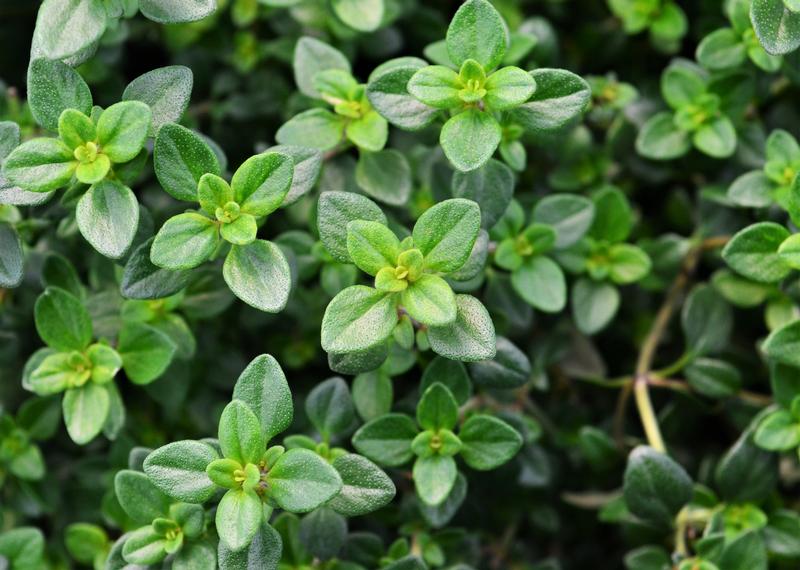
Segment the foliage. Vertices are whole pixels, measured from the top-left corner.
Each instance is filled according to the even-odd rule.
[[[551,570],[581,568],[644,570],[782,570],[800,566],[800,516],[795,495],[800,453],[800,115],[794,110],[800,84],[800,0],[463,0],[41,0],[0,6],[0,274],[0,568],[126,570]]]

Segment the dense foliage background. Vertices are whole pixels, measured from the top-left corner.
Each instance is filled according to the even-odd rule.
[[[170,18],[157,18],[162,0],[46,0],[43,7],[62,15],[89,5],[105,7],[100,28],[80,19],[37,18],[40,2],[0,1],[0,361],[0,568],[153,568],[496,569],[594,568],[736,570],[799,566],[800,326],[797,225],[800,221],[800,123],[800,2],[786,0],[502,0],[469,0],[464,21],[451,23],[461,2],[405,0],[231,0],[174,2]],[[196,455],[162,458],[171,443],[218,436],[223,442],[196,443],[209,457],[192,477],[204,477],[210,460],[238,462],[210,475],[207,493],[181,494],[159,465],[180,466]],[[264,433],[289,450],[305,450],[309,488],[321,493],[313,505],[276,492],[278,451],[265,450]],[[256,514],[215,514],[224,486],[245,495],[253,476],[260,486]],[[344,454],[370,498],[346,503]],[[81,407],[60,394],[77,388],[102,390],[103,414],[94,399]],[[40,136],[64,146],[23,156],[24,145]],[[142,516],[125,493],[163,505]],[[272,403],[253,403],[251,382],[267,387]],[[134,82],[145,73],[169,66],[163,81]],[[132,532],[146,537],[139,553],[123,549]],[[199,229],[173,229],[189,209]],[[360,283],[359,300],[331,301]],[[99,197],[118,193],[104,220]],[[302,465],[286,479],[304,480]]]

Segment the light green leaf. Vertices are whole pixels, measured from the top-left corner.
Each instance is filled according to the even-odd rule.
[[[445,501],[453,488],[457,473],[455,460],[450,456],[435,455],[428,457],[420,457],[415,461],[413,469],[413,477],[418,497],[426,504],[430,506],[437,506]]]
[[[790,272],[791,268],[779,253],[780,246],[790,235],[786,228],[776,223],[770,222],[760,222],[744,228],[734,235],[722,251],[723,258],[731,268],[747,278],[763,283],[775,283],[787,276]]]
[[[220,419],[218,437],[224,457],[238,461],[242,465],[258,462],[265,450],[266,445],[259,420],[254,413],[243,401],[233,400],[225,408]]]
[[[270,496],[282,509],[292,512],[308,512],[322,505],[339,493],[342,487],[342,481],[337,471],[316,453],[305,449],[291,449],[284,453],[270,470],[267,479],[270,491]]]
[[[183,440],[167,444],[157,449],[149,454],[144,461],[143,468],[145,473],[156,486],[169,496],[177,500],[192,503],[203,503],[213,496],[217,489],[215,485],[209,478],[206,472],[207,465],[220,457],[214,448],[203,442],[187,440]]]
[[[135,237],[139,221],[139,204],[130,188],[112,180],[105,180],[90,187],[77,203],[76,216],[77,223],[83,237],[101,254],[112,259],[118,259],[127,253]]]
[[[460,455],[469,466],[478,470],[489,470],[494,469],[510,460],[519,450],[523,443],[521,435],[515,429],[505,422],[495,417],[483,414],[478,414],[470,417],[462,426],[458,434],[462,444]]]
[[[414,456],[410,445],[418,433],[418,429],[413,419],[403,414],[390,413],[381,416],[369,422],[360,428],[353,436],[352,443],[356,450],[379,464],[390,467],[396,467],[408,462]]]
[[[397,296],[380,292],[367,286],[356,285],[341,291],[328,305],[323,318],[321,330],[321,341],[324,351],[334,353],[351,353],[371,348],[383,342],[391,333],[397,321]]]
[[[177,215],[167,220],[157,234],[151,248],[151,261],[156,265],[163,268],[172,270],[189,269],[197,266],[208,260],[217,248],[220,238],[217,223],[200,214],[190,212]]]
[[[450,199],[439,203],[425,211],[416,222],[413,231],[414,245],[419,248],[425,257],[425,268],[436,272],[449,273],[462,267],[469,257],[480,229],[481,219],[480,209],[474,201],[463,199]]]
[[[250,158],[244,162],[234,174],[231,183],[231,187],[234,193],[235,200],[241,207],[241,211],[257,217],[266,215],[274,211],[281,205],[291,186],[293,171],[293,162],[290,156],[273,152],[267,152]]]
[[[35,59],[30,64],[27,77],[28,91],[27,95],[31,113],[37,122],[46,129],[54,132],[58,130],[58,122],[63,111],[67,109],[74,109],[85,115],[89,115],[92,108],[92,97],[89,87],[77,71],[60,61],[45,59]]]
[[[243,549],[250,544],[261,526],[263,517],[263,510],[261,500],[253,490],[246,491],[242,489],[230,489],[223,496],[217,508],[215,521],[217,531],[221,540],[227,548],[235,552]]]
[[[350,259],[363,271],[374,276],[382,269],[386,267],[394,267],[397,263],[397,257],[400,252],[400,242],[394,233],[385,225],[379,222],[360,220],[355,220],[347,223],[347,247]]]
[[[456,295],[457,311],[456,319],[452,324],[439,327],[431,327],[428,332],[428,337],[431,347],[436,353],[451,359],[465,361],[477,361],[493,358],[496,352],[494,325],[488,312],[479,300],[468,295]]]
[[[159,182],[165,191],[178,200],[196,202],[198,184],[203,174],[208,173],[220,175],[221,169],[217,157],[209,145],[196,133],[177,124],[167,123],[158,130],[154,147],[153,166]]]
[[[273,243],[265,240],[256,240],[250,244],[242,246],[233,246],[226,257],[223,267],[223,277],[233,293],[247,304],[262,311],[273,313],[279,312],[286,306],[291,288],[291,272],[285,256],[280,248]]]
[[[63,415],[68,434],[73,441],[79,445],[84,445],[96,437],[102,430],[110,409],[110,401],[108,387],[90,382],[79,388],[72,388],[66,391],[63,401]]]
[[[131,321],[124,323],[119,335],[117,349],[122,359],[125,372],[129,379],[136,384],[148,384],[162,375],[171,362],[176,349],[175,344],[163,333],[150,325]]]
[[[3,163],[3,174],[11,183],[31,192],[47,192],[56,190],[68,184],[72,178],[77,164],[72,152],[66,145],[57,139],[49,138],[37,138],[24,143],[12,151]]]
[[[139,101],[146,104],[152,111],[152,120],[148,130],[149,137],[155,136],[162,125],[179,122],[189,103],[193,85],[193,74],[189,68],[181,65],[172,65],[152,70],[136,78],[127,85],[122,95],[122,101]]]
[[[396,489],[394,483],[382,470],[369,460],[361,456],[349,453],[335,458],[333,465],[342,479],[343,484],[341,490],[328,504],[334,511],[349,517],[364,515],[377,510],[388,504],[396,494]]]
[[[489,113],[475,109],[469,109],[450,118],[443,127],[440,134],[440,143],[449,161],[460,171],[470,171],[482,166],[491,158],[500,142],[502,133],[500,126],[497,122]]]
[[[460,66],[467,59],[475,60],[488,70],[497,67],[503,59],[509,42],[507,26],[497,11],[487,0],[467,0],[460,7],[452,19],[447,31],[446,40],[447,51],[450,59],[456,66]]]
[[[443,326],[453,322],[456,318],[457,311],[455,294],[449,284],[443,278],[430,274],[424,274],[400,293],[400,303],[412,318],[428,326]]]
[[[515,291],[528,303],[541,311],[553,313],[561,311],[566,303],[566,282],[563,272],[558,264],[546,256],[536,256],[528,258],[517,270],[512,272],[511,281]]]
[[[233,398],[243,401],[256,415],[265,438],[265,444],[275,435],[287,429],[291,423],[293,416],[293,406],[291,394],[286,378],[279,364],[275,358],[264,353],[252,360],[238,378],[233,391]]]
[[[57,287],[48,287],[37,299],[34,309],[34,318],[38,334],[48,346],[60,351],[76,350],[81,351],[88,346],[92,338],[92,323],[89,314],[80,301],[75,297],[66,291]]]
[[[138,101],[124,101],[113,105],[103,111],[97,123],[98,142],[103,154],[107,155],[113,163],[123,163],[133,159],[140,151],[146,139],[152,118],[152,113],[147,105]]]

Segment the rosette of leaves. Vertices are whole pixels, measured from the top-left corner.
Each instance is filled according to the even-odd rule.
[[[486,0],[468,0],[458,10],[451,21],[446,36],[445,51],[437,65],[426,65],[425,61],[414,58],[401,58],[385,63],[371,74],[367,95],[377,110],[394,125],[409,130],[419,130],[443,115],[447,118],[440,132],[440,145],[452,165],[461,172],[482,168],[500,146],[502,155],[512,167],[519,169],[525,164],[524,149],[518,140],[526,130],[540,135],[560,130],[581,115],[589,100],[589,88],[582,79],[564,70],[540,69],[529,73],[515,66],[502,65],[509,46],[509,36],[506,24],[495,8]]]
[[[119,26],[119,20],[123,18],[132,18],[138,12],[153,21],[165,24],[172,24],[201,20],[216,10],[216,0],[45,0],[40,6],[33,36],[33,53],[55,60],[70,58],[79,63],[92,55],[108,30],[113,30]]]
[[[115,496],[134,529],[124,535],[114,546],[113,557],[118,551],[125,563],[140,565],[155,565],[171,555],[171,569],[204,569],[213,570],[217,567],[214,545],[207,532],[206,512],[202,505],[174,501],[155,486],[151,480],[141,471],[123,470],[117,473],[114,479]]]
[[[388,124],[373,108],[365,93],[366,85],[358,83],[350,71],[350,65],[346,57],[333,47],[312,38],[304,37],[299,40],[295,49],[294,64],[295,77],[298,87],[303,94],[326,103],[333,111],[319,107],[308,110],[292,118],[276,132],[276,139],[279,143],[310,147],[325,151],[333,149],[345,142],[355,145],[360,151],[377,152],[384,148],[388,135]]]
[[[585,236],[568,248],[555,254],[556,261],[569,271],[582,276],[575,281],[570,294],[573,318],[578,329],[587,334],[593,334],[603,329],[613,318],[619,308],[620,296],[618,286],[631,284],[645,278],[651,269],[651,261],[646,252],[639,247],[625,242],[632,231],[634,219],[628,200],[620,190],[612,186],[607,186],[593,193],[592,199],[594,215],[591,219],[591,224]],[[547,219],[551,216],[559,216],[558,209],[552,209],[548,203],[547,208],[539,206],[539,219]],[[576,200],[573,207],[577,208],[581,202]],[[583,209],[583,215],[588,215],[588,209]],[[538,210],[534,209],[534,221]]]
[[[527,303],[543,312],[556,313],[563,309],[567,300],[567,283],[561,267],[549,254],[572,246],[582,239],[591,226],[594,218],[594,203],[589,199],[579,196],[564,194],[555,194],[542,199],[534,208],[531,223],[524,227],[525,215],[518,202],[512,201],[504,216],[489,233],[497,243],[493,259],[495,264],[511,273],[511,284],[514,290]]]
[[[737,68],[743,65],[748,59],[759,68],[769,73],[779,71],[783,61],[782,56],[769,54],[760,43],[750,20],[750,0],[733,0],[726,3],[724,8],[732,27],[721,28],[710,33],[699,44],[696,51],[696,60],[705,68],[712,71],[720,71]]]
[[[168,219],[159,230],[150,248],[150,259],[155,266],[170,270],[183,270],[195,268],[226,252],[222,272],[225,281],[235,295],[249,305],[266,312],[280,312],[286,305],[291,287],[290,267],[282,250],[270,241],[256,238],[260,221],[281,206],[293,183],[293,157],[279,152],[267,152],[248,158],[234,173],[230,183],[220,177],[220,164],[208,144],[190,130],[175,124],[168,124],[161,128],[156,139],[154,163],[156,174],[164,189],[173,196],[199,203],[200,209],[179,214]]]
[[[471,200],[461,199],[445,200],[425,211],[417,221],[411,234],[401,241],[387,225],[387,220],[380,208],[365,197],[347,193],[327,192],[320,196],[318,215],[320,236],[329,253],[338,260],[354,264],[374,279],[374,286],[354,285],[343,290],[329,303],[322,321],[321,342],[323,349],[331,355],[361,354],[382,348],[398,326],[413,335],[414,327],[425,332],[426,338],[434,352],[457,360],[481,360],[493,357],[496,349],[493,323],[480,301],[468,295],[456,295],[444,277],[460,269],[469,259],[480,230],[481,216],[479,206]]]
[[[57,129],[59,138],[35,138],[16,147],[3,161],[3,175],[11,184],[27,192],[49,193],[69,186],[71,198],[79,197],[75,212],[78,227],[85,239],[101,254],[116,260],[125,255],[133,242],[138,227],[139,204],[129,185],[134,181],[148,155],[143,148],[152,119],[150,106],[138,101],[125,101],[112,105],[104,110],[92,106],[91,94],[83,80],[77,73],[59,62],[33,61],[30,72],[32,109],[41,109],[37,117],[42,125],[49,129]],[[53,114],[54,108],[63,108],[56,118]]]
[[[776,203],[787,212],[793,220],[800,221],[800,201],[798,197],[800,190],[800,146],[794,136],[782,129],[775,129],[770,134],[765,143],[765,161],[762,169],[746,172],[735,179],[728,188],[727,195],[732,202],[742,207],[763,208]]]
[[[681,42],[688,29],[688,21],[685,13],[678,3],[672,0],[608,0],[609,7],[613,14],[622,21],[624,31],[630,35],[648,31],[652,45],[663,52],[672,53],[680,49]]]
[[[329,45],[311,37],[302,37],[295,47],[293,63],[295,80],[302,94],[329,105],[330,109],[318,106],[297,115],[284,124],[275,135],[279,143],[311,148],[332,153],[338,152],[352,145],[356,147],[359,156],[355,171],[355,181],[364,192],[380,201],[396,206],[404,205],[409,197],[412,187],[410,166],[405,156],[397,150],[384,148],[388,137],[388,123],[373,107],[366,94],[366,85],[358,83],[352,74],[350,64],[345,55]]]
[[[219,423],[219,440],[173,442],[155,450],[144,460],[144,471],[156,486],[173,499],[194,504],[203,504],[225,491],[216,508],[216,527],[220,540],[218,555],[221,568],[239,568],[241,561],[256,558],[267,568],[275,568],[280,550],[280,536],[269,524],[269,514],[277,507],[289,512],[302,513],[313,511],[340,495],[344,505],[369,495],[363,480],[348,483],[343,486],[343,478],[331,463],[314,451],[300,447],[286,450],[282,445],[267,446],[270,440],[289,426],[293,416],[293,406],[287,382],[277,361],[265,354],[251,362],[236,382],[232,401],[226,406]],[[363,470],[349,471],[350,465],[342,471],[363,477]],[[350,456],[342,454],[334,463]]]
[[[735,123],[741,117],[750,95],[752,83],[747,74],[735,73],[712,76],[698,66],[686,60],[675,60],[661,74],[661,94],[671,110],[657,113],[643,125],[636,140],[636,149],[639,154],[653,160],[671,160],[687,154],[692,147],[713,158],[727,158],[733,154],[737,146],[737,133]]]
[[[57,429],[60,413],[58,404],[51,398],[32,398],[25,401],[20,407],[16,417],[6,412],[0,412],[0,488],[10,476],[23,481],[39,481],[46,475],[46,465],[38,441],[49,439]]]
[[[455,457],[460,456],[469,467],[479,470],[492,470],[509,461],[522,446],[522,438],[516,430],[504,421],[488,414],[473,414],[461,424],[456,435],[454,431],[459,422],[459,407],[451,391],[443,383],[435,382],[424,391],[416,408],[416,421],[406,414],[390,413],[373,420],[361,427],[353,436],[353,445],[361,453],[383,466],[399,467],[414,459],[413,477],[417,494],[422,502],[430,506],[440,505],[447,499],[454,487],[458,473]]]
[[[782,55],[795,51],[800,45],[800,4],[795,0],[752,0],[750,8],[750,18],[759,41],[768,53],[774,55]]]
[[[166,370],[176,349],[170,339],[153,328],[143,324],[135,323],[124,325],[120,330],[114,347],[104,340],[93,341],[93,324],[89,313],[81,300],[61,287],[49,286],[37,299],[34,311],[34,318],[38,334],[47,346],[35,352],[27,362],[23,380],[23,387],[41,396],[49,396],[63,393],[62,405],[65,425],[72,440],[81,445],[88,443],[102,431],[111,439],[115,438],[124,421],[125,409],[114,379],[119,370],[124,370],[128,378],[135,383],[146,384],[157,378]]]

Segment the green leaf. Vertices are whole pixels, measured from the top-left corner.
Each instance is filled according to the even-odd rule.
[[[545,256],[536,256],[528,258],[517,270],[512,272],[511,281],[515,291],[528,303],[541,311],[553,313],[561,311],[566,303],[566,282],[561,268],[552,260]]]
[[[764,342],[762,346],[763,351],[771,358],[779,362],[793,366],[800,366],[800,353],[798,353],[798,349],[800,341],[800,321],[795,321],[773,331]]]
[[[216,0],[139,0],[139,8],[143,15],[149,19],[164,24],[173,24],[197,21],[203,19],[211,14],[216,10],[217,6]]]
[[[92,564],[96,558],[105,556],[109,547],[108,538],[104,530],[99,526],[87,523],[73,523],[68,526],[65,531],[65,545],[70,555],[78,561],[84,564]]]
[[[778,248],[779,257],[792,269],[796,269],[800,268],[800,238],[800,234],[793,234],[784,240]]]
[[[217,223],[198,213],[187,212],[173,217],[167,220],[156,235],[151,248],[151,261],[156,265],[163,268],[173,270],[190,269],[196,267],[208,260],[217,248],[220,239]]]
[[[320,195],[317,212],[317,222],[321,240],[324,246],[334,259],[342,263],[353,263],[347,248],[347,229],[349,222],[356,220],[364,220],[378,222],[387,226],[388,221],[380,208],[368,198],[351,192],[324,192]]]
[[[723,361],[707,358],[697,358],[685,370],[687,381],[693,389],[702,394],[712,398],[724,398],[732,396],[741,388],[742,381],[741,376],[737,368]]]
[[[290,145],[277,145],[267,149],[266,152],[278,153],[292,157],[294,167],[291,186],[281,205],[285,207],[295,202],[310,191],[316,183],[319,177],[323,162],[323,154],[315,149]]]
[[[68,434],[73,441],[79,445],[84,445],[93,439],[101,432],[108,415],[110,407],[109,393],[106,386],[90,382],[81,387],[68,389],[64,395],[63,404],[63,415]]]
[[[114,478],[114,493],[122,508],[134,523],[141,525],[149,525],[154,519],[167,516],[171,500],[162,491],[158,489],[148,477],[142,472],[130,470],[123,470],[118,472]]]
[[[556,238],[555,247],[561,249],[574,245],[583,237],[592,225],[595,214],[595,208],[593,202],[587,198],[570,194],[555,194],[545,197],[537,203],[532,212],[532,221],[550,226],[556,231]]]
[[[579,330],[585,334],[591,335],[600,331],[612,320],[620,305],[620,292],[614,285],[604,282],[598,282],[588,279],[580,279],[573,285],[572,296],[572,315]]]
[[[262,311],[272,313],[280,312],[286,305],[291,289],[291,272],[285,256],[280,248],[273,243],[265,240],[256,240],[250,244],[242,246],[234,245],[226,257],[223,267],[223,277],[233,293],[247,304]]]
[[[317,558],[324,560],[332,559],[341,551],[347,537],[347,521],[343,516],[327,506],[323,506],[313,511],[304,517],[300,523],[298,536],[300,540],[310,554]]]
[[[767,552],[764,545],[764,541],[759,531],[755,530],[749,530],[737,536],[727,543],[724,551],[720,557],[718,567],[727,570],[767,570],[768,566]]]
[[[172,562],[172,570],[214,570],[217,565],[217,553],[213,547],[207,543],[194,542],[186,545],[179,550]],[[262,567],[267,568],[267,566]]]
[[[387,505],[396,494],[396,488],[391,479],[376,465],[362,456],[350,453],[337,457],[332,464],[341,477],[343,484],[340,492],[328,503],[331,508],[337,512],[348,517],[361,516],[377,510]]]
[[[88,312],[77,298],[64,290],[57,287],[48,287],[37,299],[34,309],[34,316],[37,332],[44,342],[50,347],[60,351],[76,350],[80,351],[88,346],[92,338],[92,323]]]
[[[462,104],[459,94],[461,83],[457,72],[448,67],[439,65],[432,65],[420,69],[408,80],[407,89],[410,94],[423,103],[432,107],[446,109],[459,106]]]
[[[375,419],[362,426],[353,436],[352,443],[356,450],[379,464],[390,467],[396,467],[406,463],[414,456],[410,445],[418,433],[416,423],[408,416],[402,414],[390,413]]]
[[[61,61],[44,59],[35,59],[30,64],[27,77],[28,91],[27,95],[31,113],[36,121],[46,129],[54,132],[58,130],[59,119],[63,111],[67,109],[74,109],[85,115],[89,115],[92,108],[92,96],[88,86],[79,73]]]
[[[14,229],[8,224],[0,223],[0,287],[10,289],[19,285],[23,278],[24,255],[20,238]]]
[[[485,84],[486,94],[484,100],[491,110],[497,111],[508,110],[527,102],[536,89],[536,84],[531,74],[517,67],[504,67],[488,76]]]
[[[426,504],[430,506],[437,506],[444,502],[452,490],[455,483],[457,472],[455,460],[451,456],[434,455],[429,457],[420,457],[415,461],[413,469],[413,477],[418,497]]]
[[[747,56],[747,48],[732,28],[721,28],[705,36],[698,46],[696,52],[697,61],[704,67],[713,71],[735,68],[743,64]]]
[[[498,160],[490,159],[485,165],[478,169],[467,172],[455,171],[452,180],[452,193],[454,198],[467,199],[475,202],[479,205],[480,211],[481,226],[485,229],[492,228],[506,210],[513,196],[515,182],[513,173],[510,168]]]
[[[293,162],[290,156],[273,152],[268,152],[248,158],[234,173],[231,184],[236,202],[241,206],[241,211],[257,217],[269,214],[280,206],[287,194],[291,186],[293,170]]]
[[[468,0],[462,4],[453,17],[448,28],[446,38],[447,51],[450,59],[458,67],[467,59],[475,60],[488,70],[497,67],[503,59],[509,42],[507,26],[497,11],[487,0]]]
[[[60,352],[47,356],[32,372],[28,384],[31,390],[41,396],[45,396],[60,393],[69,387],[78,385],[82,382],[85,382],[89,375],[87,372],[81,373],[74,368],[71,361],[72,353]]]
[[[250,463],[257,463],[265,451],[266,444],[259,421],[255,414],[243,401],[233,400],[224,408],[219,424],[218,438],[224,457],[236,460],[243,465]]]
[[[774,55],[786,54],[795,51],[800,45],[800,14],[790,11],[781,0],[753,0],[750,13],[753,26],[759,41],[767,52]]]
[[[698,149],[706,154],[715,158],[726,158],[732,155],[736,149],[737,139],[735,128],[729,118],[723,116],[717,118],[710,123],[703,126],[693,134],[693,143]]]
[[[359,187],[370,196],[380,201],[393,206],[402,206],[408,201],[412,188],[412,178],[411,169],[408,161],[402,153],[393,149],[387,149],[376,152],[360,151],[355,173],[356,181]]]
[[[452,429],[456,424],[458,420],[458,405],[452,394],[443,384],[436,382],[426,389],[421,398],[417,406],[416,414],[418,423],[422,428],[433,431],[437,431],[441,429]]]
[[[640,130],[636,140],[636,151],[644,157],[654,160],[671,160],[685,155],[691,149],[691,142],[688,133],[679,129],[675,124],[673,115],[667,111],[655,115],[648,120]]]
[[[608,255],[609,265],[609,276],[614,283],[621,285],[629,284],[643,279],[650,271],[652,263],[648,255],[641,248],[628,244],[614,244],[609,250]]]
[[[279,144],[289,145],[306,146],[322,151],[330,150],[337,146],[344,138],[345,122],[341,117],[325,109],[317,108],[300,113],[281,126],[274,137]]]
[[[370,32],[375,30],[380,26],[384,13],[384,4],[383,0],[332,0],[332,7],[335,14],[346,24],[350,27],[362,32]]]
[[[333,377],[315,386],[308,394],[305,404],[305,409],[309,420],[325,439],[334,434],[338,434],[348,429],[355,420],[355,412],[352,398],[348,386],[342,378]]]
[[[125,372],[129,379],[136,384],[147,384],[160,377],[171,363],[176,349],[175,345],[165,334],[153,327],[142,323],[129,321],[124,323],[120,331],[117,349],[122,359]]]
[[[456,298],[450,285],[443,278],[429,274],[424,274],[400,293],[400,303],[412,318],[428,326],[443,326],[454,322],[457,313]]]
[[[681,316],[681,321],[688,347],[697,355],[708,354],[718,352],[727,347],[733,323],[733,315],[730,305],[710,286],[702,284],[694,287],[685,302]]]
[[[108,156],[113,163],[123,163],[133,159],[140,151],[146,139],[152,116],[150,108],[144,103],[137,101],[125,101],[112,105],[103,111],[97,123],[98,142],[104,154]]]
[[[537,89],[527,102],[512,111],[513,120],[524,126],[526,130],[538,135],[545,135],[561,131],[576,122],[587,108],[591,98],[591,89],[586,81],[574,73],[561,69],[541,68],[530,72]]]
[[[772,202],[771,191],[772,190],[769,178],[760,170],[756,170],[744,174],[736,178],[728,189],[727,198],[737,205],[744,207],[753,207],[757,208],[769,206]]]
[[[95,44],[106,30],[107,21],[106,8],[100,0],[47,0],[40,6],[34,31],[32,53],[40,53],[51,60],[62,60],[74,55]]]
[[[350,258],[362,271],[374,276],[384,267],[394,267],[397,263],[397,257],[400,252],[400,242],[394,233],[385,225],[379,222],[360,220],[354,220],[347,223],[347,248]]]
[[[122,552],[123,557],[125,561],[131,564],[147,565],[156,564],[161,561],[167,556],[166,547],[167,541],[162,535],[154,530],[152,526],[148,525],[140,528],[130,533],[126,538]]]
[[[758,448],[753,442],[752,431],[748,428],[718,462],[715,474],[716,487],[725,500],[735,502],[760,502],[766,499],[773,491],[778,481],[778,459],[776,455]]]
[[[72,149],[91,141],[95,141],[97,136],[95,126],[91,119],[83,113],[74,109],[65,109],[61,114],[58,120],[58,128],[59,136],[64,143]]]
[[[340,52],[327,44],[312,37],[304,36],[298,40],[294,53],[293,65],[295,81],[300,92],[307,96],[314,98],[320,98],[321,94],[315,89],[313,81],[315,76],[322,71],[330,69],[339,69],[350,72],[350,64],[346,57]]]
[[[209,173],[221,175],[221,168],[217,157],[209,145],[195,132],[176,124],[169,123],[164,125],[158,130],[153,151],[153,166],[159,182],[165,191],[176,199],[193,202],[197,200],[197,186],[203,174]]]
[[[305,449],[292,449],[284,453],[270,470],[267,479],[270,491],[270,496],[282,509],[292,512],[308,512],[327,502],[341,490],[342,481],[336,470],[316,453]]]
[[[481,217],[480,209],[476,203],[470,200],[457,198],[443,201],[425,211],[416,222],[413,231],[414,245],[419,248],[425,257],[425,267],[433,271],[447,273],[457,270],[464,265],[469,257],[480,229]]]
[[[162,126],[168,123],[176,123],[180,120],[187,108],[190,100],[193,84],[193,74],[189,68],[181,65],[173,65],[155,69],[137,77],[127,85],[122,95],[122,101],[139,101],[146,104],[152,112],[152,119],[148,131],[149,136],[154,136]]]
[[[731,268],[747,278],[763,283],[774,283],[780,281],[790,273],[791,269],[778,252],[781,245],[790,235],[787,229],[781,225],[771,222],[761,222],[749,226],[741,230],[733,236],[722,251],[723,258]]]
[[[277,570],[283,548],[281,536],[265,519],[252,539],[248,547],[239,551],[233,551],[226,546],[224,542],[220,543],[218,553],[218,561],[220,570],[238,570],[242,569]]]
[[[589,233],[593,237],[613,243],[624,241],[629,235],[633,226],[633,213],[630,205],[624,193],[614,186],[605,186],[592,195],[595,207],[595,215]]]
[[[438,110],[423,103],[407,91],[407,85],[416,72],[427,66],[425,61],[417,58],[409,57],[401,57],[386,62],[374,70],[370,76],[366,94],[370,102],[377,112],[393,125],[406,130],[418,130],[430,124],[437,116]]]
[[[465,361],[477,361],[493,358],[496,352],[494,325],[486,309],[480,301],[468,295],[456,295],[457,313],[456,320],[451,324],[439,327],[431,327],[428,331],[428,337],[432,349],[438,354],[450,359]]]
[[[760,423],[755,433],[755,443],[760,447],[772,451],[787,451],[796,448],[800,443],[800,423],[789,411],[783,410],[778,410],[767,415]]]
[[[158,267],[151,262],[151,247],[153,239],[151,238],[133,250],[125,266],[120,287],[121,294],[125,297],[131,299],[158,299],[167,297],[175,294],[188,285],[192,274],[188,271],[171,271]]]
[[[435,383],[440,383],[448,389],[457,403],[457,405],[464,405],[472,393],[472,387],[469,375],[463,363],[436,356],[425,368],[420,385],[420,389],[423,393],[431,386]]]
[[[666,455],[646,446],[637,446],[629,456],[624,477],[623,493],[625,502],[630,512],[645,521],[664,526],[671,525],[676,514],[692,498],[692,480],[682,467]]]
[[[215,216],[217,208],[224,208],[225,205],[234,200],[234,196],[233,191],[228,183],[221,177],[211,173],[205,173],[200,179],[197,188],[197,199],[204,211],[211,216]]]
[[[388,338],[397,322],[397,296],[386,294],[366,286],[356,285],[341,291],[330,303],[326,309],[321,326],[321,341],[323,349],[327,352],[338,353],[348,353],[360,351],[376,346]]]
[[[72,179],[77,163],[70,149],[59,140],[50,138],[37,138],[24,143],[12,151],[3,163],[3,174],[11,183],[31,192],[49,192],[60,188],[68,184]]]
[[[217,508],[215,521],[218,534],[222,543],[229,549],[235,552],[243,549],[249,545],[260,528],[263,517],[262,503],[257,494],[251,490],[247,491],[242,489],[230,489],[223,496]]]
[[[496,342],[497,348],[496,354],[492,359],[469,363],[469,370],[473,381],[478,387],[506,389],[521,387],[531,379],[531,364],[526,354],[505,337],[498,337]],[[426,379],[423,375],[423,384]],[[428,368],[432,368],[433,362]]]
[[[679,61],[670,65],[661,75],[661,93],[668,105],[676,110],[693,103],[706,91],[707,78],[698,66]]]
[[[139,205],[131,189],[115,181],[106,180],[92,186],[79,200],[76,211],[76,220],[82,235],[101,254],[112,259],[118,259],[127,253],[135,237],[139,221]]]
[[[263,354],[252,360],[238,378],[233,390],[233,398],[242,401],[249,406],[258,419],[266,444],[270,439],[288,428],[292,421],[293,415],[293,406],[291,394],[286,378],[278,362],[271,355]]]
[[[390,412],[393,399],[393,388],[391,378],[386,374],[379,371],[372,371],[359,374],[354,378],[352,388],[352,395],[355,407],[360,417],[365,421],[369,421]]]
[[[156,486],[169,496],[177,500],[192,503],[204,503],[213,496],[217,488],[207,475],[206,468],[214,460],[219,459],[219,455],[214,448],[203,442],[188,440],[183,440],[167,444],[157,449],[149,454],[144,461],[143,468],[145,473]]]
[[[373,110],[368,112],[362,117],[353,121],[346,125],[346,137],[362,151],[375,152],[381,151],[384,147],[387,141],[388,135],[388,124],[384,118],[379,115],[376,111]]]
[[[470,416],[460,428],[458,436],[462,443],[460,454],[469,467],[479,470],[489,470],[494,469],[510,460],[521,448],[523,441],[521,436],[515,429],[505,422],[492,416],[481,414]]]
[[[454,167],[461,171],[470,171],[481,167],[491,158],[500,142],[502,133],[500,126],[497,122],[489,113],[475,109],[469,109],[450,118],[443,127],[440,134],[440,143],[445,154]]]

